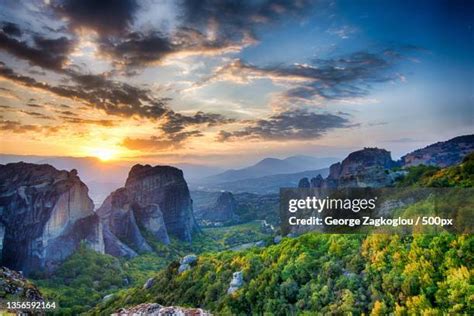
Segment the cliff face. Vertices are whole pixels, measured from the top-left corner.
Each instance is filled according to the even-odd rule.
[[[464,136],[460,136],[444,142],[439,142],[413,152],[406,155],[401,158],[402,164],[407,167],[414,166],[422,164],[427,165],[433,165],[441,167],[446,167],[460,163],[465,156],[474,151],[474,135],[466,135]]]
[[[232,193],[230,192],[221,192],[217,197],[213,205],[201,211],[196,213],[196,219],[209,222],[228,222],[239,218],[236,213],[237,203]]]
[[[60,171],[48,165],[40,165],[24,163],[14,163],[0,166],[0,222],[4,232],[2,246],[2,264],[10,268],[22,271],[27,274],[31,271],[39,269],[53,270],[58,263],[74,252],[83,240],[97,251],[104,252],[103,234],[99,219],[93,211],[93,204],[88,195],[88,189],[78,176],[76,171]]]
[[[187,184],[184,179],[182,171],[174,167],[164,166],[135,165],[130,171],[124,187],[117,190],[108,197],[97,211],[107,231],[105,235],[106,252],[115,255],[120,255],[116,249],[120,249],[128,255],[133,255],[129,250],[140,252],[152,251],[144,237],[145,231],[150,234],[156,239],[166,244],[169,243],[169,235],[173,235],[182,240],[191,241],[193,231],[196,227],[192,210],[192,202]],[[110,240],[115,236],[117,240]],[[118,246],[116,241],[121,242]]]
[[[305,187],[326,188],[368,187],[382,187],[392,184],[394,177],[389,173],[385,171],[397,165],[391,158],[390,152],[383,149],[375,148],[365,148],[362,150],[356,151],[350,154],[341,162],[336,163],[330,166],[330,171],[328,176],[325,180],[320,176],[311,179],[310,181],[302,179],[301,185]]]

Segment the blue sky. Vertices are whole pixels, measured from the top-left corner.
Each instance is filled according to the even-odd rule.
[[[0,56],[1,152],[15,154],[85,156],[106,154],[115,159],[148,159],[159,162],[197,162],[236,166],[268,156],[282,157],[297,154],[342,157],[352,150],[367,146],[383,147],[392,151],[394,157],[434,142],[473,132],[474,118],[473,2],[469,1],[163,1],[102,1],[55,0],[26,3],[1,1],[0,26]]]

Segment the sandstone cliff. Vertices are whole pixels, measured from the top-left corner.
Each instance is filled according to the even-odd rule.
[[[124,187],[117,190],[109,195],[97,212],[104,224],[105,251],[116,256],[132,256],[137,252],[144,252],[151,251],[151,248],[143,235],[148,234],[157,240],[168,244],[170,234],[184,241],[191,241],[193,231],[196,227],[192,210],[192,202],[187,184],[184,179],[182,171],[173,167],[166,166],[134,165],[130,171]]]
[[[40,165],[24,163],[13,163],[5,165],[0,165],[0,225],[3,231],[2,246],[2,264],[10,268],[21,271],[27,274],[31,271],[41,269],[52,270],[64,259],[75,251],[82,241],[87,243],[98,252],[104,252],[103,234],[99,219],[93,211],[93,204],[88,195],[88,189],[78,176],[74,169],[70,172],[58,170],[49,165]]]

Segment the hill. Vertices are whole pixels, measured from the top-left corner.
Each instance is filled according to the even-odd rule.
[[[231,182],[246,179],[251,179],[278,174],[287,174],[301,172],[307,170],[315,170],[328,167],[329,165],[337,160],[336,158],[318,158],[307,156],[294,156],[284,159],[270,158],[266,158],[251,166],[236,170],[232,169],[216,175],[204,178],[200,183],[216,183]]]
[[[315,170],[308,170],[296,173],[282,174],[278,174],[254,178],[231,181],[219,183],[212,183],[196,184],[191,183],[190,186],[194,189],[216,191],[223,190],[235,193],[240,193],[247,192],[257,194],[273,194],[279,192],[280,188],[289,187],[297,187],[299,180],[304,177],[312,178],[320,175],[324,177],[328,175],[330,169],[326,168]]]
[[[474,151],[474,134],[470,135],[467,135],[456,137],[447,141],[434,143],[424,148],[416,150],[402,157],[401,159],[403,166],[414,166],[422,164],[425,165],[434,165],[440,167],[447,167],[459,163],[468,154]]]

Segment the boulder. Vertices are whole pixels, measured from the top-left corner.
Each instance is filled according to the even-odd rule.
[[[154,284],[154,278],[149,278],[145,283],[143,286],[143,289],[147,289],[151,288]]]
[[[190,264],[180,264],[179,268],[178,269],[178,274],[180,274],[191,269],[191,268]]]
[[[213,316],[209,312],[199,308],[187,308],[176,306],[170,306],[164,307],[156,303],[144,303],[131,307],[118,309],[120,310],[110,315],[115,316],[178,316]]]
[[[109,294],[107,295],[102,298],[102,302],[106,302],[110,300],[114,297],[114,294]]]
[[[188,255],[182,258],[180,261],[181,264],[187,264],[191,265],[197,262],[197,256],[193,254],[189,255]]]
[[[279,244],[282,240],[282,236],[280,235],[276,236],[275,236],[273,240],[275,244]]]
[[[10,300],[27,301],[45,301],[39,289],[35,285],[31,283],[19,272],[9,269],[5,267],[0,267],[0,297],[4,299],[8,296]]]
[[[243,286],[243,271],[233,272],[233,277],[230,283],[230,285],[227,292],[228,294],[232,294],[234,293]]]
[[[88,188],[80,179],[75,171],[60,171],[49,165],[39,165],[20,162],[0,166],[0,220],[3,232],[1,264],[12,269],[23,271],[27,276],[31,271],[42,270],[54,270],[64,259],[70,255],[84,242],[91,248],[99,252],[104,253],[103,227],[98,217],[93,211],[94,205],[88,194]]]

